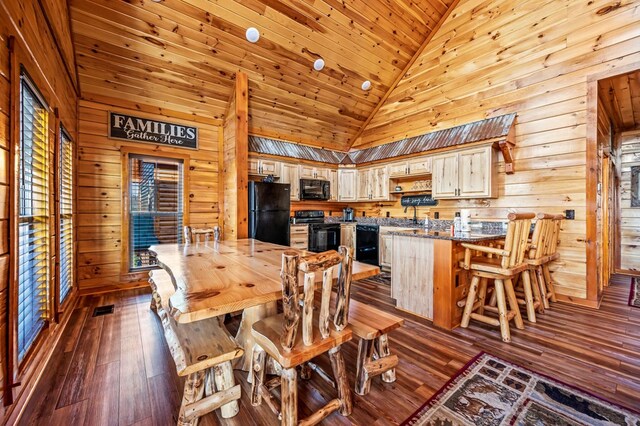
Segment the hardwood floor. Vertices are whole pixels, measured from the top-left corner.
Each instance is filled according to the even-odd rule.
[[[544,315],[539,316],[537,324],[525,323],[526,330],[512,330],[512,344],[501,343],[499,330],[474,324],[468,329],[457,329],[452,332],[436,329],[428,321],[394,310],[388,286],[371,281],[354,282],[352,294],[355,299],[395,312],[406,319],[405,326],[390,335],[392,349],[400,358],[396,384],[384,384],[378,378],[373,381],[370,394],[365,397],[356,396],[353,415],[347,419],[334,412],[323,424],[389,425],[399,423],[409,416],[466,363],[482,350],[591,392],[631,409],[640,407],[640,309],[628,307],[629,277],[616,276],[607,290],[600,311],[557,303]],[[75,312],[46,371],[23,415],[20,424],[121,425],[175,425],[183,384],[178,378],[163,337],[160,322],[149,308],[150,294],[137,290],[84,298]],[[216,413],[201,418],[200,425],[278,425],[277,420],[266,406],[255,408],[249,404],[246,373],[235,371],[243,392],[239,416],[229,420],[219,419]],[[304,417],[334,397],[335,391],[315,376],[309,381],[300,381],[300,414]],[[353,384],[357,344],[351,341],[344,349],[347,365],[352,365],[350,379]],[[115,313],[92,318],[93,307],[114,303]],[[228,327],[235,332],[237,317]],[[321,359],[319,363],[328,369],[328,360]]]

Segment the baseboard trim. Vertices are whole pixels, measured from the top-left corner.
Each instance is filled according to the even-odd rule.
[[[79,296],[83,296],[99,294],[121,291],[136,289],[145,288],[145,287],[149,288],[149,285],[147,281],[136,282],[116,285],[110,285],[98,287],[85,288],[79,290]]]

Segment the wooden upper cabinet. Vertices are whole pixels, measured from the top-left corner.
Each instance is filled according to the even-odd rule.
[[[358,171],[354,168],[348,169],[338,169],[337,173],[338,179],[338,201],[357,201],[357,192],[356,188],[357,182],[357,175]]]
[[[290,184],[291,191],[290,192],[290,198],[294,201],[299,200],[299,183],[299,167],[297,164],[283,163],[281,165],[281,174],[279,183],[286,183]]]
[[[248,171],[248,175],[256,175],[261,176],[272,175],[275,177],[280,177],[280,169],[281,163],[278,161],[266,159],[249,158]]]
[[[327,168],[316,167],[307,165],[300,165],[300,179],[311,179],[330,180],[330,175],[331,169]]]
[[[379,166],[371,169],[370,179],[371,191],[371,199],[376,200],[389,200],[389,175],[387,166]]]
[[[390,178],[398,178],[408,176],[419,176],[431,174],[432,170],[432,157],[424,156],[422,157],[418,157],[404,161],[393,163],[388,165],[388,174]]]
[[[338,196],[339,192],[338,185],[338,174],[337,170],[329,170],[329,179],[328,179],[330,183],[330,200],[333,201],[338,201]]]
[[[369,200],[371,193],[371,169],[358,169],[357,172],[357,200],[362,201]]]
[[[433,159],[433,198],[492,198],[497,197],[497,176],[496,153],[490,145],[436,156]]]

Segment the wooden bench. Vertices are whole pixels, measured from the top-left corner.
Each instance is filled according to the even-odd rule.
[[[175,290],[171,277],[165,270],[154,270],[149,273],[149,281],[152,291],[151,309],[155,310],[161,320],[166,340],[175,363],[178,376],[187,376],[177,425],[196,425],[200,416],[220,408],[222,417],[227,419],[238,414],[238,400],[241,396],[241,385],[235,385],[232,364],[233,360],[242,356],[244,351],[238,346],[232,336],[227,331],[218,318],[214,318],[178,325],[170,314],[169,299]]]
[[[390,354],[388,335],[391,331],[400,327],[404,324],[404,319],[361,302],[351,299],[349,307],[348,323],[353,335],[359,337],[358,358],[357,356],[355,391],[358,395],[366,395],[370,389],[371,379],[380,374],[384,382],[391,383],[396,380],[395,368],[398,363],[398,356]],[[335,293],[331,295],[331,306],[335,306]],[[322,374],[314,364],[309,366]]]

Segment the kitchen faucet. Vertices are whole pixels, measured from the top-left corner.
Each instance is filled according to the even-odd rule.
[[[406,213],[408,208],[409,207],[413,207],[414,211],[413,220],[411,221],[415,224],[417,224],[417,208],[414,204],[413,206],[405,206],[404,212]]]

